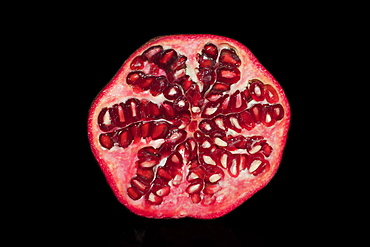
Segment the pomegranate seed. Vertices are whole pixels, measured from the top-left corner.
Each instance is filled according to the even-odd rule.
[[[127,84],[132,85],[138,85],[140,82],[145,76],[145,74],[143,72],[139,71],[134,71],[132,72],[131,72],[127,75],[127,79],[126,80]]]
[[[182,94],[182,92],[179,85],[175,84],[171,84],[164,89],[163,93],[165,97],[169,100],[173,100],[181,96]]]
[[[240,79],[240,73],[239,69],[235,68],[228,68],[224,67],[226,68],[221,68],[217,69],[217,80],[218,82],[222,82],[230,84],[233,84],[239,81]]]
[[[277,91],[276,92],[275,88],[268,84],[266,84],[264,85],[265,99],[271,104],[273,104],[278,102],[279,101],[279,97]]]
[[[153,169],[149,168],[138,167],[137,170],[137,175],[143,177],[143,178],[151,181],[154,177],[154,174]]]
[[[249,166],[249,156],[246,154],[240,154],[239,157],[239,166],[241,170],[244,170],[248,168]]]
[[[163,200],[162,197],[159,196],[152,192],[148,193],[146,198],[148,202],[150,202],[152,204],[157,205],[161,204]]]
[[[177,112],[175,108],[173,107],[173,103],[169,101],[164,101],[161,105],[161,110],[164,116],[167,120],[172,120],[177,116]]]
[[[140,167],[147,168],[151,168],[157,165],[158,163],[159,165],[159,160],[155,159],[140,159],[139,161],[138,159],[138,164]]]
[[[273,149],[272,148],[269,144],[265,143],[264,143],[261,148],[261,152],[267,157],[269,157],[272,152]]]
[[[102,146],[107,149],[111,149],[112,148],[114,143],[113,142],[111,138],[110,138],[108,134],[101,134],[99,137],[99,141]]]
[[[239,112],[245,110],[247,107],[247,102],[243,96],[245,95],[243,93],[242,95],[238,89],[237,91],[230,96],[230,99],[228,103],[227,111],[230,112]]]
[[[146,122],[142,124],[141,127],[141,134],[143,138],[146,138],[150,136],[151,135],[152,127],[152,123],[150,122]]]
[[[189,194],[199,193],[203,188],[203,184],[202,181],[198,180],[196,180],[196,181],[192,183],[186,188],[186,192]]]
[[[249,111],[244,111],[238,114],[237,115],[237,119],[239,120],[239,124],[244,128],[248,130],[252,130],[253,129],[255,125],[252,115]]]
[[[143,179],[139,177],[135,177],[131,179],[131,186],[134,187],[143,194],[147,192],[148,188],[148,182]]]
[[[173,179],[172,181],[172,185],[177,186],[180,184],[181,184],[182,180],[182,178],[183,178],[181,174],[176,174]]]
[[[140,107],[141,103],[138,99],[132,98],[131,98],[127,100],[124,105],[124,110],[126,114],[128,120],[126,121],[132,122],[137,121],[141,119],[141,114]]]
[[[159,95],[168,87],[169,83],[166,77],[162,76],[158,76],[160,77],[156,77],[154,81],[152,83],[150,87],[150,92],[153,96],[157,96]]]
[[[165,122],[161,121],[154,124],[152,128],[152,133],[151,135],[153,140],[159,139],[162,138],[166,138],[169,132],[169,124]]]
[[[98,117],[98,123],[99,127],[101,130],[106,132],[112,130],[115,126],[112,115],[113,115],[112,110],[113,109],[103,108],[99,114]]]
[[[163,197],[169,195],[170,191],[170,187],[168,186],[164,186],[166,187],[161,188],[157,190],[156,190],[155,194],[161,197]]]
[[[270,107],[272,108],[271,110],[272,118],[273,118],[278,121],[282,119],[284,115],[284,109],[281,104],[277,104]]]
[[[164,168],[160,167],[157,170],[157,176],[158,176],[164,179],[169,181],[169,180],[173,179],[172,178],[171,174]]]
[[[206,55],[208,57],[214,60],[217,58],[218,54],[218,50],[217,46],[213,45],[215,44],[207,43],[204,47],[202,51],[202,53]]]
[[[127,129],[123,129],[125,130],[122,130],[119,136],[119,143],[120,147],[124,148],[128,147],[131,143],[133,139],[132,140],[132,135],[130,131]]]
[[[240,171],[240,167],[238,161],[238,156],[234,154],[233,155],[229,155],[228,164],[228,171],[231,177],[237,177],[239,175]]]
[[[172,49],[168,49],[168,50],[163,51],[161,55],[159,57],[157,63],[159,67],[164,69],[168,69],[168,67],[172,65],[172,64],[177,58],[177,53],[176,51]]]
[[[183,165],[182,160],[182,156],[177,152],[173,152],[168,158],[166,162],[166,165],[171,166],[177,167],[181,167]]]
[[[169,134],[166,140],[166,142],[171,143],[169,144],[175,145],[179,143],[182,143],[186,138],[187,133],[186,132],[185,130],[175,129],[171,129],[169,132]]]
[[[188,100],[191,104],[191,105],[195,107],[199,107],[203,106],[204,102],[203,96],[202,96],[200,92],[199,87],[197,84],[192,84],[186,92],[185,95]]]
[[[157,60],[160,53],[163,51],[163,47],[159,45],[155,46],[153,46],[144,51],[142,55],[145,60],[146,58],[149,62],[153,62]]]
[[[206,68],[201,68],[197,74],[198,79],[203,83],[208,85],[212,85],[215,82],[216,78],[216,74],[214,70],[208,67],[204,67]]]
[[[194,193],[196,194],[191,194],[191,199],[193,203],[199,203],[201,201],[201,197],[199,193]]]
[[[142,135],[141,134],[141,123],[135,123],[129,126],[129,130],[132,134],[133,143],[139,143],[141,140]]]
[[[242,131],[243,127],[241,127],[239,122],[238,119],[237,114],[229,114],[225,119],[224,123],[228,128],[233,130],[239,133]]]
[[[205,194],[212,195],[220,191],[223,188],[220,185],[216,184],[206,184],[206,185],[203,191],[204,191]]]
[[[141,105],[142,106],[141,109],[143,119],[151,120],[154,119],[158,119],[162,118],[162,114],[160,109],[158,105],[150,101],[146,102],[142,102]]]
[[[236,54],[235,50],[231,49],[225,49],[221,50],[221,51],[219,60],[221,65],[225,65],[235,67],[239,67],[241,63],[240,59]]]
[[[152,76],[147,76],[143,78],[138,82],[139,87],[143,90],[147,90],[151,88],[151,86],[156,79],[156,77]]]
[[[142,193],[139,192],[138,189],[137,189],[133,187],[129,187],[127,190],[127,193],[130,198],[134,200],[137,200],[141,198],[142,197]]]
[[[171,66],[171,70],[175,71],[178,70],[186,68],[186,64],[185,64],[187,60],[187,57],[182,55],[178,57],[177,61],[172,64]]]
[[[247,146],[247,139],[243,136],[240,135],[233,137],[228,140],[227,141],[227,148],[229,151],[233,151],[237,149],[245,149]]]
[[[138,56],[134,58],[130,65],[130,69],[133,70],[142,70],[144,67],[144,60],[142,56]]]
[[[216,183],[224,177],[224,173],[220,167],[219,166],[211,165],[207,165],[203,167],[205,168],[207,174],[205,178],[206,181],[210,183]]]
[[[204,68],[210,68],[215,66],[216,63],[217,62],[212,59],[208,58],[207,56],[198,54],[197,61],[198,61],[200,70]]]
[[[254,122],[258,124],[261,123],[261,122],[263,118],[262,105],[258,104],[257,105],[253,105],[251,109],[250,108],[250,112],[253,118]]]
[[[191,172],[188,174],[187,179],[190,182],[197,179],[203,180],[204,176],[205,176],[205,172],[203,167],[198,165],[192,169],[191,168]]]
[[[264,93],[264,88],[265,88],[263,84],[260,80],[256,79],[254,79],[249,81],[249,88],[250,94],[253,99],[257,101],[263,101],[265,96]]]
[[[125,115],[124,105],[122,102],[121,104],[117,104],[113,105],[112,110],[113,120],[116,126],[121,127],[123,127],[128,124],[128,120],[126,116]]]
[[[250,156],[250,163],[248,168],[250,173],[256,176],[262,172],[265,167],[267,167],[267,165],[266,161],[261,153],[256,153]]]

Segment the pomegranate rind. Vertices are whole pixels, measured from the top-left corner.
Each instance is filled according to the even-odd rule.
[[[109,184],[118,200],[134,213],[138,215],[150,218],[177,218],[188,217],[206,219],[221,217],[233,210],[261,189],[266,186],[277,172],[286,142],[290,121],[291,114],[289,104],[283,89],[273,76],[267,71],[247,47],[235,40],[223,36],[196,34],[198,35],[174,35],[157,37],[147,42],[128,58],[113,78],[98,95],[91,106],[88,117],[88,137],[92,151]],[[176,187],[171,187],[171,196],[164,197],[161,205],[152,205],[142,199],[138,200],[132,200],[127,193],[131,178],[136,174],[135,162],[137,153],[143,144],[133,144],[126,148],[108,150],[99,145],[99,136],[101,132],[97,123],[97,117],[103,108],[123,101],[129,97],[152,98],[148,91],[135,95],[126,81],[127,74],[131,71],[130,66],[131,61],[151,46],[162,45],[165,49],[172,48],[188,57],[188,66],[197,66],[195,55],[200,52],[205,43],[212,43],[218,46],[228,46],[236,49],[242,62],[240,67],[241,77],[239,85],[245,88],[250,79],[257,78],[267,84],[273,85],[278,92],[279,102],[284,108],[284,118],[268,128],[262,125],[258,125],[251,131],[245,131],[241,134],[250,135],[262,135],[273,146],[274,150],[269,158],[270,168],[252,179],[246,172],[241,172],[237,178],[231,178],[225,169],[225,178],[222,184],[223,189],[217,193],[217,198],[209,200],[210,204],[204,203],[193,203],[185,191],[189,184],[184,177],[188,174],[184,174],[182,183]],[[185,164],[182,170],[185,171]]]

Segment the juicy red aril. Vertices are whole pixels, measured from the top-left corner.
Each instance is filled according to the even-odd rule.
[[[131,72],[127,77],[127,84],[132,85],[138,85],[145,76],[145,74],[143,72],[139,71],[133,71],[135,72]]]
[[[218,54],[218,50],[217,46],[216,46],[213,44],[209,43],[205,45],[202,51],[202,53],[206,55],[208,57],[214,60],[217,58]]]
[[[166,69],[173,64],[173,62],[177,59],[177,55],[176,51],[172,49],[168,49],[163,52],[158,59],[158,61],[157,63],[160,68]]]
[[[250,94],[254,100],[259,101],[265,100],[264,99],[265,95],[264,94],[264,87],[263,83],[260,80],[254,79],[250,81],[250,85],[249,88]]]
[[[169,132],[169,124],[167,122],[161,121],[159,122],[155,122],[152,128],[152,135],[151,135],[153,139],[154,140],[167,137],[167,135]]]
[[[154,172],[152,168],[151,167],[147,168],[144,168],[139,166],[136,171],[137,175],[142,177],[147,180],[152,180],[154,177]]]
[[[272,105],[271,107],[272,111],[271,109],[271,114],[274,119],[279,120],[283,119],[284,115],[284,108],[279,104],[275,104],[277,105]]]
[[[123,129],[119,135],[119,146],[123,148],[124,148],[128,147],[131,143],[133,139],[132,137],[132,133],[127,129]]]
[[[148,146],[143,148],[142,148],[139,150],[137,155],[139,159],[146,158],[155,158],[159,160],[160,159],[160,155],[158,151],[154,148],[150,146]]]
[[[150,62],[153,62],[158,58],[159,54],[163,51],[163,47],[159,45],[155,46],[153,46],[149,48],[145,51],[143,52],[142,56],[147,60]]]
[[[169,100],[174,100],[182,96],[182,92],[180,86],[176,84],[171,84],[170,86],[169,84],[163,92],[164,96]]]
[[[206,68],[202,68],[197,74],[198,79],[203,83],[206,84],[210,85],[214,83],[216,79],[216,74],[214,70],[208,67],[204,67]]]
[[[239,81],[240,77],[240,73],[239,69],[235,68],[221,68],[217,69],[217,80],[218,82],[222,82],[230,84],[233,84]]]
[[[237,54],[236,54],[235,50],[229,49],[223,49],[220,54],[220,59],[219,57],[220,63],[221,65],[225,65],[235,67],[239,67],[241,63],[241,61]]]
[[[151,85],[150,88],[150,93],[154,96],[156,96],[162,93],[167,87],[168,86],[168,82],[167,78],[163,76],[159,76],[158,78],[157,76]]]
[[[271,104],[278,103],[279,99],[278,93],[277,92],[275,88],[268,84],[266,84],[265,86],[264,84],[265,99]]]
[[[137,56],[132,62],[130,66],[130,69],[133,70],[140,70],[144,68],[144,61],[145,63],[143,56]]]
[[[289,114],[287,102],[280,86],[263,70],[239,44],[226,40],[222,42],[205,39],[199,48],[196,38],[193,43],[185,44],[179,43],[150,43],[132,56],[113,84],[111,92],[124,95],[106,99],[94,112],[96,116],[91,124],[97,135],[89,139],[97,143],[97,149],[111,170],[116,184],[114,188],[125,203],[133,208],[140,207],[139,214],[145,215],[153,209],[158,209],[157,213],[165,212],[170,207],[206,208],[217,203],[213,208],[224,207],[226,197],[246,197],[254,193],[272,177],[281,156],[281,144],[278,140],[284,134],[280,129],[289,123]],[[118,163],[117,167],[106,157],[114,157]],[[125,183],[118,183],[117,178],[126,178]],[[240,194],[238,190],[247,190],[244,196]],[[237,191],[229,189],[234,186],[240,186]],[[273,131],[280,131],[275,137]],[[181,216],[182,212],[176,211]]]
[[[101,134],[99,137],[99,141],[102,146],[107,149],[109,149],[113,147],[114,143],[111,138],[108,134]]]

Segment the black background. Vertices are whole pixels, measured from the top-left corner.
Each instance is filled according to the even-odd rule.
[[[30,233],[29,242],[54,246],[63,242],[71,246],[150,246],[161,243],[165,246],[273,246],[286,244],[299,246],[303,243],[315,242],[328,235],[327,229],[339,220],[332,213],[331,199],[335,199],[332,184],[326,182],[326,172],[330,164],[321,153],[327,146],[321,130],[327,127],[325,121],[317,122],[317,115],[322,112],[312,108],[322,105],[317,100],[326,95],[326,74],[333,70],[329,65],[335,58],[331,41],[337,34],[340,23],[325,19],[325,14],[319,10],[304,12],[298,10],[285,13],[271,11],[236,13],[229,7],[217,12],[198,10],[175,13],[162,10],[152,11],[149,5],[144,11],[136,6],[136,11],[126,8],[114,13],[82,8],[58,13],[52,11],[30,22],[24,21],[22,25],[20,57],[26,71],[24,91],[32,90],[30,100],[24,100],[25,108],[32,108],[32,122],[35,130],[27,133],[27,140],[34,140],[30,146],[31,153],[24,174],[27,179],[21,194],[24,215],[15,229],[21,234]],[[87,115],[91,103],[99,92],[111,79],[129,55],[151,38],[158,36],[183,33],[207,33],[230,37],[244,43],[283,86],[291,105],[292,117],[288,139],[281,166],[273,180],[266,187],[228,215],[212,220],[183,219],[175,220],[169,219],[159,220],[142,218],[131,213],[116,200],[91,152],[87,138]],[[327,112],[319,117],[327,118]]]

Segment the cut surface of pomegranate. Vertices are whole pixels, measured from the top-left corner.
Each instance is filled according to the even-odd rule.
[[[114,77],[97,96],[90,109],[88,120],[88,136],[92,151],[119,201],[136,214],[151,218],[175,218],[188,217],[210,219],[225,215],[241,204],[266,185],[275,174],[279,166],[285,145],[290,122],[290,108],[284,92],[280,85],[245,46],[233,39],[212,35],[172,35],[155,38],[146,43],[130,56]]]

